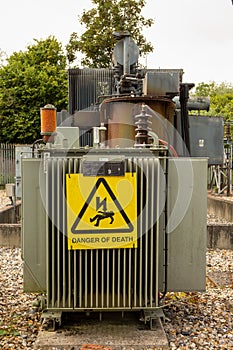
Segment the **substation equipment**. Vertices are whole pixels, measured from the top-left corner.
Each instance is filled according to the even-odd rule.
[[[206,101],[189,101],[189,90],[195,85],[182,82],[183,71],[179,69],[138,69],[139,49],[127,32],[116,33],[118,40],[113,53],[113,69],[69,69],[69,117],[60,125],[56,126],[57,112],[53,104],[41,108],[41,130],[42,140],[38,140],[32,145],[30,155],[22,156],[22,253],[24,269],[24,291],[42,293],[42,318],[51,319],[54,326],[61,323],[63,313],[99,313],[100,318],[106,312],[135,312],[142,313],[144,321],[149,322],[152,329],[154,320],[158,317],[163,298],[168,291],[204,291],[206,284],[205,274],[206,264],[206,192],[208,159],[204,157],[190,157],[189,128],[187,114],[190,103],[193,109],[203,109]]]
[[[231,122],[227,120],[224,124],[223,118],[218,118],[218,123],[221,123],[221,128],[218,128],[218,137],[221,136],[221,142],[217,143],[222,146],[222,151],[221,158],[219,158],[219,162],[217,162],[210,167],[209,176],[209,186],[211,193],[219,196],[223,195],[230,196],[232,195],[232,147],[231,126]],[[219,120],[222,119],[222,121]]]

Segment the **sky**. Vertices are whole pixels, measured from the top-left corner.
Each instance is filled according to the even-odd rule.
[[[148,54],[147,58],[141,62],[149,68],[176,69],[184,69],[183,82],[198,84],[202,82],[209,83],[214,80],[217,84],[223,82],[233,84],[233,6],[231,0],[147,0],[142,12],[145,18],[153,18],[155,22],[152,27],[143,29],[143,33],[147,40],[151,42],[154,48],[153,53]],[[33,44],[33,39],[45,39],[52,34],[65,46],[68,42],[72,31],[80,34],[85,31],[85,27],[81,26],[78,21],[78,15],[82,14],[83,10],[90,10],[93,6],[91,0],[42,0],[38,1],[26,0],[2,0],[1,7],[0,30],[0,50],[4,51],[8,57],[14,52],[26,50],[27,46]]]

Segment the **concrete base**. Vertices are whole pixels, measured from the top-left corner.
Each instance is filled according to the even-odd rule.
[[[232,222],[232,224],[215,224],[207,226],[207,248],[217,249],[215,248],[224,249],[233,249],[233,201],[229,200],[224,200],[223,198],[211,195],[208,195],[208,212],[222,218]],[[8,222],[14,222],[14,208],[10,206],[0,210],[0,246],[5,247],[21,247],[21,224],[12,224]],[[18,203],[17,208],[17,212],[20,216],[21,203]]]
[[[207,198],[208,214],[213,214],[221,218],[233,223],[233,200],[230,200],[224,199],[220,196],[218,196],[208,195]]]
[[[7,206],[2,209],[0,209],[0,223],[16,223],[21,216],[21,201],[17,201],[15,208],[13,205],[11,205]]]
[[[215,224],[207,226],[207,247],[214,249],[218,248],[221,249],[233,249],[233,202],[232,197],[226,197],[216,196],[208,194],[207,199],[208,209],[208,213],[215,215],[221,219],[231,222],[230,224]]]
[[[72,327],[68,325],[63,325],[59,330],[54,332],[40,331],[34,346],[34,350],[47,350],[51,349],[56,350],[104,350],[153,349],[169,349],[168,341],[161,322],[159,318],[157,320],[155,330],[150,330],[148,326],[136,319],[136,315],[132,312],[130,316],[125,316],[124,318],[117,316],[120,313],[110,313],[101,320],[92,318],[93,314],[92,313],[90,318],[80,318]]]
[[[217,249],[215,248],[222,249],[232,249],[233,251],[233,225],[231,224],[223,224],[219,225],[209,225],[207,228],[207,246],[208,248]]]
[[[223,224],[219,225],[207,225],[207,248],[216,249],[216,248],[221,249],[233,249],[233,224]],[[21,248],[21,224],[0,224],[0,247],[6,247],[11,248],[16,247]]]
[[[13,248],[15,247],[20,248],[21,246],[21,224],[0,224],[0,246],[2,247]]]

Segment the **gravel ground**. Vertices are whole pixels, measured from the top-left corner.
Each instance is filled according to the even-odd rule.
[[[164,311],[166,318],[164,326],[166,332],[169,340],[171,349],[233,349],[233,279],[232,275],[233,269],[233,251],[221,250],[207,250],[207,273],[210,278],[207,278],[207,288],[206,292],[198,293],[169,293],[166,297]],[[33,312],[32,303],[37,298],[35,294],[23,293],[21,250],[17,248],[13,249],[4,248],[0,248],[0,307],[0,350],[17,349],[33,349],[33,344],[40,328],[39,313]]]
[[[33,301],[35,301],[36,295],[23,292],[23,276],[21,255],[21,251],[18,247],[13,249],[0,247],[0,325],[0,349],[5,350],[12,349],[16,350],[21,349],[33,349],[32,345],[35,341],[40,324],[39,319],[39,314],[35,312],[32,306]]]
[[[172,303],[163,309],[166,316],[166,321],[164,325],[170,344],[171,349],[233,349],[233,251],[223,250],[207,250],[207,287],[206,292],[196,293],[171,293],[167,295],[165,303]]]

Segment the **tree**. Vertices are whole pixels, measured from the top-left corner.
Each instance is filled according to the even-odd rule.
[[[220,85],[214,82],[210,82],[209,84],[202,82],[197,85],[195,92],[195,96],[206,96],[210,97],[210,108],[209,112],[206,112],[206,115],[213,116],[222,116],[226,120],[233,120],[233,85],[223,82]]]
[[[153,19],[145,19],[141,14],[142,8],[146,5],[146,0],[91,0],[95,7],[88,11],[84,10],[81,16],[78,17],[81,24],[86,26],[87,30],[80,36],[76,33],[72,33],[68,45],[66,46],[68,61],[71,63],[76,59],[76,52],[81,52],[84,56],[81,61],[82,66],[93,68],[106,68],[110,66],[111,60],[112,50],[116,42],[113,35],[113,31],[118,31],[127,30],[138,46],[139,47],[141,56],[153,51],[153,47],[151,43],[146,41],[146,40],[142,34],[142,28],[151,27],[154,22]]]
[[[6,65],[0,67],[0,142],[31,143],[40,137],[40,108],[49,103],[53,104],[59,110],[67,107],[67,95],[68,83],[66,67],[66,56],[62,49],[62,45],[53,37],[49,37],[45,40],[38,40],[34,39],[34,44],[28,46],[26,51],[14,52],[7,60]]]

